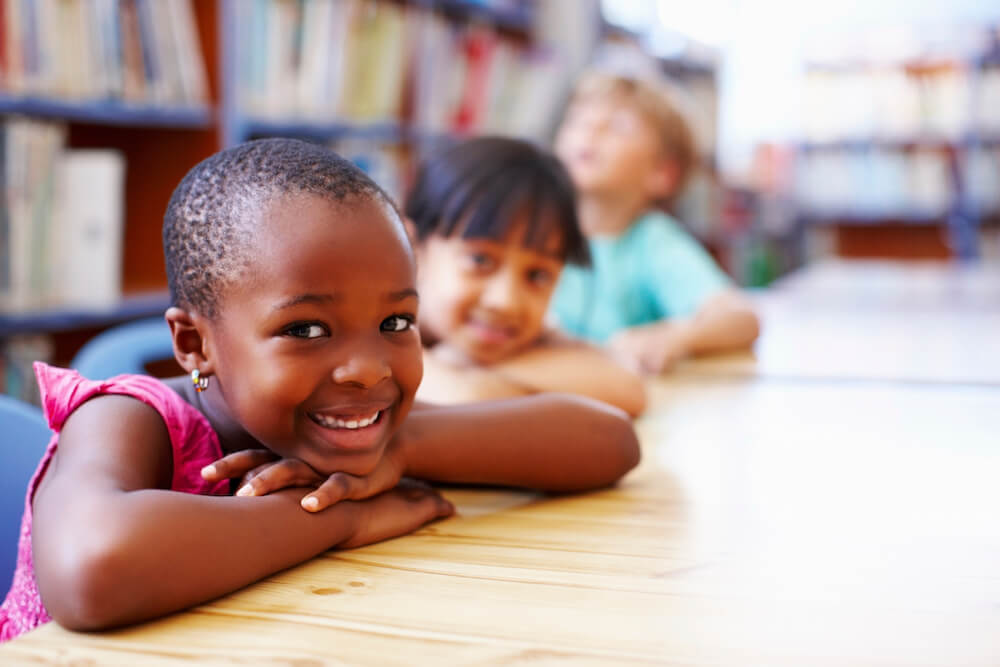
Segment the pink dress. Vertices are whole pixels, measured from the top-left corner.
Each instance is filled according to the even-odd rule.
[[[152,377],[139,375],[122,375],[103,381],[90,381],[71,370],[63,369],[36,362],[34,366],[46,418],[54,434],[27,490],[18,548],[17,564],[11,588],[0,609],[0,642],[6,641],[51,620],[40,599],[34,572],[31,543],[33,495],[58,445],[58,434],[69,415],[79,406],[92,397],[103,394],[114,394],[131,396],[151,406],[162,416],[171,440],[174,464],[171,490],[206,495],[227,495],[230,489],[227,482],[208,483],[199,476],[201,468],[221,457],[221,448],[216,434],[202,414],[166,385]]]

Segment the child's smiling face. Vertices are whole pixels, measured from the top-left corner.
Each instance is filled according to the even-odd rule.
[[[254,260],[240,283],[225,290],[205,344],[213,358],[213,386],[203,397],[238,423],[252,436],[279,455],[301,459],[323,474],[339,471],[362,475],[372,470],[410,408],[422,375],[421,345],[415,322],[417,307],[413,256],[403,229],[388,205],[374,198],[352,196],[339,203],[309,194],[280,196],[265,206],[254,234]]]
[[[559,234],[553,234],[548,250],[542,251],[526,248],[521,241],[526,223],[514,224],[506,240],[431,236],[421,243],[419,281],[422,298],[421,325],[431,338],[448,344],[474,362],[487,364],[503,360],[531,346],[543,332],[545,314],[558,277],[564,265],[561,255]]]

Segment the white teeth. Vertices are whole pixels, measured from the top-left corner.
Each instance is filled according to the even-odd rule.
[[[319,423],[328,428],[338,428],[355,429],[367,427],[376,421],[380,415],[380,411],[373,414],[371,417],[358,420],[346,420],[320,415],[313,415]]]

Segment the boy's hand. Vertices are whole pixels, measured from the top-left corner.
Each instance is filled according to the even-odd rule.
[[[284,488],[295,487],[315,487],[314,491],[308,493],[301,499],[301,506],[309,512],[318,512],[342,500],[360,500],[372,497],[396,486],[402,477],[405,465],[400,439],[396,438],[391,442],[374,470],[363,477],[340,472],[324,477],[307,464],[297,459],[282,459],[266,449],[250,449],[232,453],[202,469],[202,477],[210,482],[242,477],[240,487],[236,494],[240,496],[261,496]]]
[[[454,506],[426,484],[409,479],[404,479],[396,486],[390,490],[358,503],[358,521],[356,529],[348,540],[337,546],[344,548],[353,548],[377,542],[409,533],[431,521],[453,515],[455,511]]]
[[[631,328],[620,332],[609,341],[608,346],[614,356],[622,363],[636,371],[648,374],[659,374],[672,368],[680,361],[689,355],[689,349],[683,327],[671,323],[659,322],[652,325]]]

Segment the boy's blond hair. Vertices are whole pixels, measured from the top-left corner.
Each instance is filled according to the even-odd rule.
[[[578,79],[569,101],[570,105],[588,99],[615,99],[635,109],[642,115],[658,130],[663,150],[675,162],[677,169],[677,180],[667,198],[672,198],[680,192],[694,168],[697,158],[697,149],[692,130],[680,107],[679,95],[670,90],[666,82],[654,80],[644,77],[636,77],[595,69],[584,72]]]

